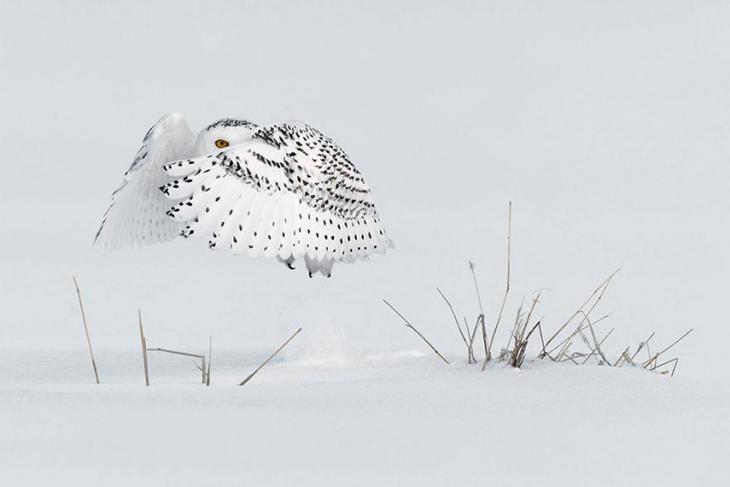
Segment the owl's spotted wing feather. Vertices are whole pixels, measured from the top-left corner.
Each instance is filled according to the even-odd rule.
[[[243,253],[253,256],[277,257],[283,260],[304,257],[310,272],[320,271],[328,276],[335,261],[350,262],[383,252],[392,245],[378,217],[369,188],[363,177],[342,149],[315,128],[295,122],[260,127],[254,131],[251,140],[219,153],[198,158],[175,161],[163,166],[164,171],[175,179],[159,188],[170,198],[180,200],[167,213],[176,221],[185,223],[182,236],[201,236],[208,239],[210,248],[226,248],[237,254]]]
[[[148,131],[134,160],[125,174],[123,183],[112,195],[112,202],[105,214],[93,243],[109,250],[131,246],[140,246],[172,240],[178,236],[184,225],[169,218],[165,214],[171,202],[156,189],[171,180],[161,169],[164,164],[191,155],[195,136],[181,115],[172,113],[163,117]]]

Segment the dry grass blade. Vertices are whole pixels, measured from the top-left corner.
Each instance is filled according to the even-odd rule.
[[[512,340],[516,334],[518,329],[521,324],[522,310],[524,303],[521,303],[518,309],[512,331],[511,332],[506,346],[504,350],[509,352]]]
[[[582,313],[584,316],[589,315],[595,307],[601,300],[606,290],[614,277],[620,270],[616,270],[601,283],[570,318],[556,331],[546,343],[545,348],[555,339],[559,336],[565,328],[578,316]],[[595,297],[595,300],[589,310],[585,313],[583,310]],[[545,355],[541,354],[541,358]]]
[[[468,363],[476,363],[476,359],[474,357],[473,348],[473,344],[479,322],[478,319],[473,330],[470,330],[468,326],[467,317],[463,317],[464,325],[467,331],[469,338],[467,346],[468,356]]]
[[[451,363],[440,354],[438,350],[432,345],[430,341],[413,326],[398,310],[390,304],[387,300],[383,299],[383,302],[401,318],[404,322],[406,327],[410,328],[413,331],[426,343],[439,358],[447,364]]]
[[[655,333],[656,332],[652,332],[651,334],[645,341],[641,342],[637,348],[636,352],[630,357],[632,362],[644,347],[648,347],[649,341],[654,337]]]
[[[147,348],[147,352],[162,352],[176,355],[185,356],[201,359],[205,357],[203,354],[198,354],[186,352],[179,351],[163,348],[155,347],[157,348]]]
[[[628,356],[628,352],[630,349],[630,347],[627,347],[621,354],[614,364],[613,363],[613,367],[619,367],[623,365],[623,361],[630,361],[630,359]]]
[[[480,313],[478,319],[478,324],[481,328],[483,345],[484,347],[485,358],[489,356],[489,341],[487,337],[486,328],[484,321],[485,314],[483,309],[481,296],[478,285],[475,273],[475,266],[473,262],[469,260],[469,265],[472,275],[474,285],[479,307]],[[473,345],[474,336],[472,334],[471,341]]]
[[[582,334],[583,331],[587,330],[588,326],[586,325],[577,327],[572,333],[563,339],[549,351],[549,353],[553,353],[567,342],[573,339],[577,335]],[[592,322],[592,326],[594,327],[612,315],[609,313]],[[539,356],[539,358],[543,358],[543,353],[547,354],[548,352],[544,349]],[[581,320],[581,325],[587,321]]]
[[[150,385],[149,377],[148,364],[148,350],[146,344],[146,339],[144,333],[142,320],[141,309],[138,309],[139,328],[143,358],[143,362],[145,378],[145,382],[146,386]]]
[[[473,329],[470,336],[470,344],[473,349],[473,343],[476,337],[476,334],[479,328],[481,328],[483,324],[484,316],[480,314],[477,318]],[[464,319],[465,319],[466,322],[466,316]]]
[[[564,361],[569,361],[576,365],[578,365],[578,363],[571,355],[567,354],[565,354],[565,358],[566,357]]]
[[[595,345],[595,351],[600,355],[603,360],[607,365],[611,366],[611,363],[603,352],[600,347],[601,343],[600,344],[598,340],[594,330],[593,326],[587,316],[586,318],[588,325],[589,331],[591,332],[591,336]]]
[[[509,363],[514,367],[520,368],[524,360],[527,346],[531,335],[540,324],[540,321],[525,335],[526,330],[529,325],[532,315],[542,293],[539,290],[533,299],[532,304],[528,312],[526,319],[521,324],[517,325],[513,331],[515,345],[510,355]]]
[[[661,351],[655,354],[655,355],[642,365],[644,368],[648,367],[651,363],[656,362],[661,355],[666,352],[672,348],[681,341],[693,331],[693,329],[689,329],[689,330],[671,344]]]
[[[538,323],[538,330],[541,342],[541,348],[544,353],[545,350],[545,346],[544,335],[543,335],[541,323]],[[554,361],[553,357],[546,353],[547,357]]]
[[[507,244],[507,260],[506,283],[505,291],[500,308],[497,319],[490,338],[485,359],[481,369],[484,371],[489,360],[491,360],[491,347],[494,342],[496,333],[500,324],[503,313],[510,290],[511,266],[511,238],[512,216],[512,203],[510,200],[508,207],[508,221]]]
[[[302,328],[299,328],[276,350],[261,364],[248,376],[238,385],[243,386],[249,381],[267,364],[298,334],[302,331]]]
[[[658,355],[661,355],[666,352],[672,348],[680,342],[687,336],[694,331],[692,330],[694,329],[689,329],[689,330],[676,340],[670,345],[668,346],[660,352],[659,351]]]
[[[443,292],[437,287],[436,290],[444,300],[449,308],[463,342],[469,351],[470,347],[467,337],[469,334],[468,324],[466,327],[466,334],[462,331],[461,326],[458,319],[454,309],[452,305]],[[469,360],[471,364],[471,355],[469,355]]]
[[[181,356],[191,357],[200,360],[200,366],[194,360],[193,362],[198,370],[201,371],[201,383],[205,385],[208,383],[208,375],[210,366],[207,362],[204,354],[199,354],[168,349],[157,347],[155,348],[146,348],[146,352],[161,352]],[[145,341],[145,347],[146,345],[146,339]]]
[[[556,361],[560,362],[563,355],[566,355],[568,350],[569,350],[572,345],[572,341],[567,341],[563,346],[557,356]]]
[[[669,376],[673,376],[676,369],[679,358],[673,358],[655,366],[650,370],[654,371],[662,367],[671,363],[673,363],[674,364],[672,368],[671,375]],[[669,371],[661,371],[658,373],[665,374]]]
[[[540,329],[541,325],[541,319],[533,326],[527,334],[522,341],[521,351],[517,358],[515,362],[515,367],[521,367],[525,359],[527,346],[530,338],[535,329]]]
[[[212,352],[212,336],[210,336],[209,339],[209,349],[207,366],[206,375],[206,386],[210,386],[211,374]]]
[[[86,339],[96,383],[100,385],[100,380],[96,364],[92,346],[88,327],[84,309],[80,289],[78,283],[75,277],[73,277],[73,280],[77,295]]]
[[[598,346],[594,347],[581,364],[585,364],[596,352],[599,346],[602,345],[613,332],[616,328],[612,328],[604,337],[598,344]]]

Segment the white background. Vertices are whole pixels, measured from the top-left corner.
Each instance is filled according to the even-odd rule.
[[[267,348],[298,326],[325,351],[414,348],[414,338],[379,300],[385,296],[444,349],[458,350],[459,342],[449,315],[433,289],[439,284],[463,313],[476,313],[467,260],[476,261],[490,321],[494,319],[503,286],[507,201],[513,200],[513,290],[509,313],[536,289],[549,288],[541,308],[547,328],[556,328],[610,271],[623,269],[602,306],[617,329],[611,341],[616,352],[656,330],[659,344],[666,344],[691,326],[696,332],[679,348],[681,373],[697,377],[726,376],[728,233],[727,211],[730,150],[730,5],[726,2],[499,2],[125,2],[16,2],[0,1],[0,128],[2,180],[0,187],[0,348],[84,348],[71,275],[81,280],[94,339],[99,348],[136,349],[136,307],[145,313],[150,341],[169,346],[204,346],[210,333],[219,348]],[[293,274],[278,264],[209,252],[201,242],[181,242],[105,255],[89,246],[108,202],[150,124],[168,111],[180,111],[196,130],[223,116],[246,118],[262,123],[298,118],[321,129],[344,147],[365,174],[397,248],[364,264],[335,266],[334,278],[309,280],[301,268]]]

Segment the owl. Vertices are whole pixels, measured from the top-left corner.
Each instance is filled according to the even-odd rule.
[[[109,249],[166,242],[179,237],[205,240],[210,249],[223,249],[233,254],[276,259],[293,269],[296,262],[303,260],[310,277],[317,273],[330,277],[334,263],[367,260],[371,254],[382,253],[393,246],[378,216],[368,184],[344,151],[331,139],[313,127],[299,122],[259,125],[246,120],[221,119],[195,135],[180,114],[167,114],[148,131],[136,156],[125,174],[123,183],[112,195],[112,200],[94,240],[94,244]]]

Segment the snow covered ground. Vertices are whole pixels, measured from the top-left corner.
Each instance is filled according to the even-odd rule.
[[[364,354],[330,363],[297,358],[296,353],[268,365],[245,387],[235,385],[266,356],[262,353],[222,352],[215,354],[211,387],[199,385],[199,374],[187,358],[151,355],[151,387],[144,387],[140,354],[99,352],[98,359],[103,385],[95,385],[83,350],[71,353],[3,353],[0,383],[0,474],[4,485],[297,485],[307,486],[346,485],[361,486],[434,485],[722,485],[730,472],[726,459],[730,436],[730,390],[727,383],[700,382],[679,376],[672,379],[638,370],[531,362],[522,370],[494,367],[483,373],[459,361],[447,367],[431,354],[418,351]]]

